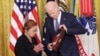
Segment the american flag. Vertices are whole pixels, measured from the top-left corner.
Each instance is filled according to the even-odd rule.
[[[24,24],[25,21],[29,19],[31,19],[35,21],[36,23],[37,21],[38,27],[37,25],[38,29],[35,39],[36,37],[37,42],[40,43],[41,42],[41,38],[39,28],[39,21],[37,9],[36,2],[35,0],[15,0],[14,3],[14,7],[12,11],[11,22],[10,35],[10,50],[13,51],[14,51],[14,47],[18,38],[22,33],[23,29],[22,28]]]

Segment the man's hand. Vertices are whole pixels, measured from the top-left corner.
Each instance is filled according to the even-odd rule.
[[[67,33],[67,26],[66,28],[65,24],[63,24],[59,26],[59,29],[64,28],[64,29]]]
[[[54,50],[53,49],[53,46],[57,43],[55,42],[51,43],[49,43],[48,46],[47,46],[50,51]]]
[[[51,52],[52,50],[53,43],[49,43],[47,47]]]

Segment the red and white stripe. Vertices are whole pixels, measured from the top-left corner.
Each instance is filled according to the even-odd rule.
[[[14,48],[17,40],[20,35],[21,35],[23,30],[22,31],[23,24],[24,26],[25,19],[23,15],[16,4],[14,4],[14,7],[12,13],[11,22],[10,35],[10,51],[11,49],[14,53]],[[39,20],[38,16],[37,7],[34,7],[36,8],[32,8],[34,9],[28,13],[28,18],[34,20],[36,23],[37,21],[38,27],[37,25],[38,29],[37,34],[36,33],[36,38],[39,44],[41,42],[41,38],[39,28]]]

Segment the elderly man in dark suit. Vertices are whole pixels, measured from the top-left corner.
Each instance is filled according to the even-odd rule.
[[[76,18],[77,17],[72,14],[60,11],[60,10],[56,2],[52,1],[50,1],[46,4],[45,8],[48,15],[46,19],[45,23],[44,27],[45,25],[44,29],[45,27],[45,32],[44,30],[45,36],[44,35],[45,39],[44,45],[46,46],[46,52],[50,54],[47,56],[79,56],[79,52],[77,43],[75,38],[75,34],[84,34],[86,31],[79,22],[77,22]],[[52,42],[54,38],[54,36],[58,34],[59,33],[61,28],[65,28],[64,29],[66,32],[63,39],[62,39],[61,43],[57,52],[56,52],[52,50],[53,46],[54,44],[55,46],[54,42]],[[58,20],[58,24],[57,22]]]

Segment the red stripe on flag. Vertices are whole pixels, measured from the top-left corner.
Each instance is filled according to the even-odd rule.
[[[35,8],[32,10],[32,13],[36,21],[36,22],[40,28],[40,26],[38,14]],[[35,38],[38,44],[41,43],[41,42],[38,35],[36,34],[35,33]]]
[[[41,42],[38,37],[37,34],[35,34],[35,38],[38,44],[41,43]]]
[[[16,30],[11,26],[11,33],[14,37],[15,38],[17,39],[18,38]]]
[[[12,15],[16,22],[18,26],[18,27],[22,33],[22,26],[23,26],[19,19],[19,18],[15,12],[13,11]]]
[[[10,41],[10,48],[14,53],[14,47],[11,43]]]
[[[36,22],[40,28],[40,26],[38,14],[35,8],[32,10],[32,13],[36,21]]]

